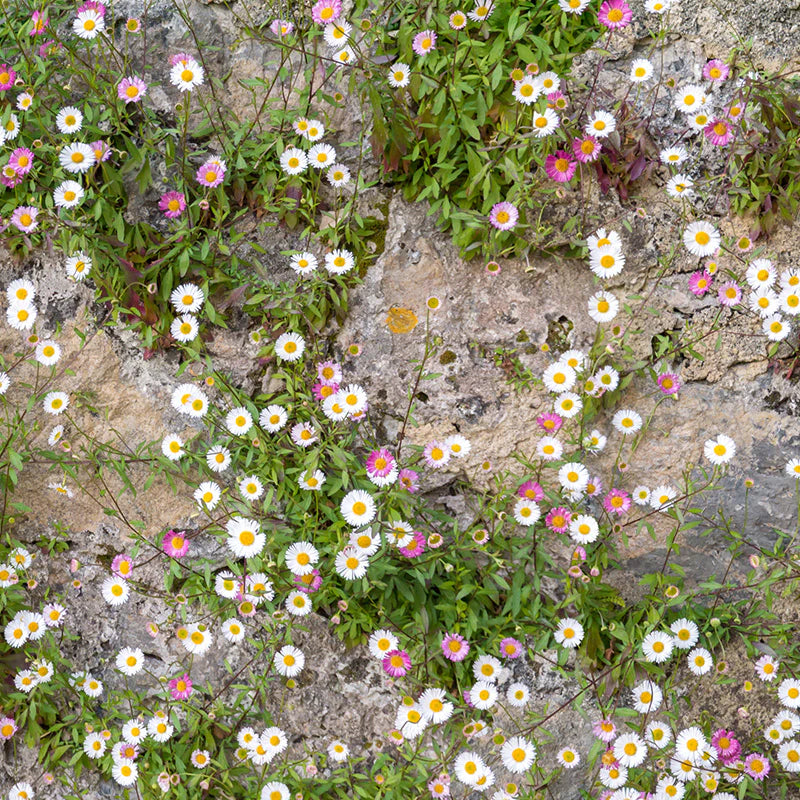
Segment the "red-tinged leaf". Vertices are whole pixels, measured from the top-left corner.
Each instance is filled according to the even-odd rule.
[[[224,311],[234,305],[240,305],[246,292],[250,289],[251,284],[247,283],[238,287],[229,293],[229,295],[220,302],[217,307],[219,311]]]
[[[629,172],[631,180],[637,180],[642,174],[647,164],[646,159],[644,155],[640,155],[629,167]]]
[[[599,186],[602,194],[607,194],[610,188],[610,177],[608,173],[606,173],[600,161],[596,161],[595,164]]]

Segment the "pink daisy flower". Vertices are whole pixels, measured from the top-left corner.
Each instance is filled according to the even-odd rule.
[[[100,140],[90,143],[90,144],[95,156],[97,162],[106,162],[111,156],[111,148],[105,141]]]
[[[133,745],[121,740],[116,746],[115,745],[113,758],[116,760],[126,759],[127,760],[134,760],[138,757],[139,753],[138,745]]]
[[[728,281],[720,286],[718,290],[718,298],[721,305],[728,307],[732,307],[737,305],[741,302],[742,293],[741,289],[735,281]]]
[[[170,529],[164,536],[162,542],[162,548],[166,554],[173,558],[180,558],[186,555],[189,549],[189,543],[185,531],[176,532]]]
[[[412,43],[412,49],[419,56],[423,57],[436,48],[437,35],[433,30],[427,29],[416,34]]]
[[[754,664],[758,676],[762,681],[771,682],[777,677],[777,672],[780,665],[772,655],[764,654]]]
[[[0,718],[0,741],[6,741],[12,738],[18,729],[15,720],[11,717],[5,717]]]
[[[396,462],[390,451],[382,447],[381,449],[371,452],[366,461],[366,470],[369,476],[383,478],[389,475],[396,466]]]
[[[31,17],[32,23],[32,28],[30,32],[30,36],[34,36],[43,35],[49,25],[49,18],[45,17],[43,13],[37,10],[33,12]]]
[[[680,380],[678,375],[670,372],[659,374],[657,381],[659,387],[664,395],[675,395],[681,388]]]
[[[341,0],[318,0],[312,8],[312,18],[315,23],[324,25],[336,21],[340,15],[342,10],[342,4]]]
[[[6,64],[2,64],[0,67],[0,91],[6,91],[13,87],[17,73]]]
[[[543,489],[539,483],[535,481],[526,481],[521,485],[517,491],[517,495],[520,497],[536,501],[541,501],[544,497],[544,493]]]
[[[342,379],[342,368],[337,362],[331,361],[327,361],[317,364],[317,374],[320,381],[330,385],[337,385],[341,383]]]
[[[118,85],[118,98],[127,104],[140,102],[147,92],[147,85],[141,78],[133,75],[122,79]]]
[[[273,34],[281,37],[290,35],[295,28],[291,22],[280,19],[274,19],[270,26],[270,29]]]
[[[173,699],[176,700],[184,700],[189,698],[193,691],[192,687],[193,685],[188,673],[186,673],[180,677],[170,680],[168,685]]]
[[[10,155],[8,164],[14,170],[17,175],[23,176],[27,174],[32,167],[34,156],[32,151],[23,147],[18,147]]]
[[[112,561],[111,570],[115,575],[126,579],[131,576],[134,564],[133,559],[128,555],[124,553],[121,553],[116,555]]]
[[[601,24],[611,30],[620,29],[629,25],[632,20],[633,14],[630,8],[624,0],[606,0],[601,5],[598,14],[598,19]]]
[[[0,172],[0,183],[9,188],[13,188],[20,184],[24,180],[24,176],[17,173],[7,164]]]
[[[593,722],[592,730],[595,736],[604,742],[611,742],[616,736],[616,727],[612,720],[606,718]]]
[[[426,545],[426,538],[421,532],[415,531],[413,534],[413,541],[404,547],[399,548],[399,552],[407,558],[414,558],[420,555],[425,551]]]
[[[590,163],[595,161],[599,158],[602,148],[601,143],[594,137],[590,135],[585,135],[584,137],[573,139],[572,146],[573,153],[578,161],[582,163]]]
[[[85,11],[92,10],[97,12],[100,16],[104,17],[106,13],[106,6],[98,0],[88,0],[79,6],[76,13],[79,14]]]
[[[745,758],[745,772],[755,780],[761,781],[768,775],[771,770],[771,765],[767,758],[761,754],[757,753],[752,753]]]
[[[453,662],[460,662],[464,660],[468,654],[470,649],[470,645],[464,637],[457,633],[447,633],[443,638],[441,645],[444,657]]]
[[[718,757],[725,763],[737,760],[741,753],[741,745],[736,737],[734,732],[723,728],[718,728],[712,736],[711,741],[711,745],[717,752]]]
[[[519,217],[518,209],[514,205],[507,201],[503,201],[494,205],[491,210],[489,216],[489,221],[492,226],[499,230],[503,231],[513,229],[517,224]]]
[[[332,384],[319,381],[312,386],[312,392],[314,396],[318,401],[322,402],[328,397],[337,392],[339,388],[339,384]]]
[[[403,469],[399,471],[398,482],[401,487],[410,493],[416,493],[419,489],[418,479],[419,477],[418,473],[410,469]]]
[[[545,519],[545,523],[548,528],[554,532],[563,533],[567,530],[571,521],[571,514],[570,510],[564,507],[555,507],[550,510]]]
[[[159,209],[163,212],[165,217],[172,219],[180,217],[186,209],[186,201],[183,193],[176,191],[170,191],[163,194],[159,201]]]
[[[297,589],[307,594],[312,594],[319,590],[322,584],[321,574],[317,569],[313,569],[312,572],[305,575],[294,575],[293,582]]]
[[[547,156],[545,160],[545,171],[549,178],[557,182],[562,183],[569,182],[574,175],[577,168],[577,161],[573,160],[567,152],[559,149],[555,154]]]
[[[62,43],[57,43],[53,40],[48,40],[39,46],[38,51],[38,55],[43,59],[53,55],[63,48]]]
[[[186,64],[190,62],[196,62],[195,58],[189,54],[181,52],[170,56],[169,63],[172,68],[178,64]]]
[[[11,224],[15,226],[19,231],[26,233],[30,233],[38,227],[37,217],[39,212],[37,208],[30,206],[22,206],[15,209],[12,214],[11,219]]]
[[[537,417],[536,422],[541,428],[549,433],[556,433],[560,428],[563,422],[562,418],[557,413],[546,413]]]
[[[602,486],[603,486],[601,478],[599,476],[595,476],[590,478],[585,490],[587,496],[595,496],[599,495],[602,490]]]
[[[450,796],[450,777],[448,773],[443,773],[427,782],[427,787],[431,794],[432,798],[445,798]]]
[[[720,82],[724,81],[729,77],[730,71],[729,67],[722,61],[718,59],[713,59],[708,61],[703,70],[703,76],[708,80],[716,82]]]
[[[202,185],[210,188],[214,188],[222,183],[224,179],[226,170],[224,163],[218,160],[211,160],[202,165],[198,170],[196,174],[197,181]]]
[[[705,137],[709,140],[712,145],[721,147],[726,146],[734,139],[734,132],[730,123],[720,118],[715,118],[710,121],[703,130]]]
[[[572,563],[581,563],[586,561],[587,555],[585,548],[579,545],[574,548],[572,555]]]
[[[524,648],[521,642],[515,638],[511,637],[507,637],[501,640],[499,650],[501,657],[511,659],[516,659],[522,656]]]
[[[318,438],[316,430],[312,424],[308,422],[302,422],[293,426],[290,432],[290,437],[297,446],[305,448],[309,447],[316,442]]]
[[[546,95],[548,107],[561,111],[565,110],[569,105],[568,98],[560,91],[555,91]]]
[[[423,454],[426,464],[430,467],[436,469],[444,467],[450,461],[450,450],[441,442],[433,440],[424,446]]]
[[[407,674],[411,667],[411,659],[406,651],[396,649],[387,652],[382,662],[383,669],[389,675],[393,677],[401,677]]]
[[[689,279],[689,287],[691,292],[699,297],[703,296],[709,291],[714,277],[706,270],[694,272]]]
[[[724,113],[729,119],[736,120],[741,120],[744,110],[745,101],[741,98],[735,100],[726,107]]]
[[[625,492],[618,489],[613,489],[608,492],[603,501],[603,505],[606,511],[611,514],[623,515],[631,508],[631,497]]]
[[[465,28],[467,24],[467,17],[462,11],[458,10],[450,15],[448,21],[450,27],[454,30],[461,30]]]

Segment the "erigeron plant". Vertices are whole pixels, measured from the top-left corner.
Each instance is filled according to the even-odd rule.
[[[175,387],[173,407],[197,424],[195,435],[173,432],[130,455],[89,439],[48,455],[71,480],[52,487],[59,492],[90,491],[73,459],[85,459],[98,469],[116,459],[122,478],[132,457],[175,477],[208,517],[196,531],[169,530],[148,538],[120,501],[109,511],[130,533],[131,549],[116,556],[109,575],[93,588],[120,617],[139,596],[164,601],[151,633],[178,641],[180,657],[162,667],[125,643],[101,679],[67,658],[54,631],[81,603],[73,597],[44,598],[35,583],[36,561],[4,523],[3,602],[5,647],[24,654],[0,729],[4,738],[38,740],[44,767],[80,795],[80,772],[90,768],[140,796],[206,791],[215,796],[310,797],[446,795],[534,796],[582,760],[597,764],[596,780],[619,800],[647,790],[668,798],[703,789],[714,796],[757,794],[766,780],[795,788],[798,691],[788,629],[775,624],[767,609],[776,585],[797,586],[794,541],[779,544],[749,575],[687,586],[669,560],[682,532],[701,524],[719,528],[731,539],[732,558],[757,546],[700,506],[736,453],[733,440],[713,430],[703,452],[711,468],[684,471],[667,486],[637,486],[620,466],[633,460],[653,415],[680,387],[667,346],[647,363],[631,362],[627,341],[645,304],[625,303],[602,284],[586,308],[600,328],[592,348],[558,353],[540,380],[553,399],[535,453],[519,454],[523,475],[498,475],[494,487],[472,499],[467,528],[423,499],[426,474],[470,454],[468,440],[458,435],[414,449],[404,441],[416,394],[412,386],[403,431],[395,444],[380,441],[366,411],[367,398],[316,335],[329,315],[318,309],[324,297],[334,304],[346,287],[337,277],[314,277],[284,294],[270,287],[247,298],[255,313],[270,298],[262,356],[272,358],[284,389],[254,399],[238,391],[204,356],[198,320],[221,321],[211,299],[222,281],[208,242],[215,224],[234,221],[226,180],[233,171],[232,196],[249,191],[257,167],[228,157],[234,145],[248,154],[250,122],[226,139],[226,117],[216,131],[223,153],[186,167],[193,97],[204,103],[205,70],[193,56],[175,55],[169,81],[183,96],[183,126],[164,139],[184,182],[161,197],[161,210],[174,229],[125,228],[114,213],[115,198],[124,203],[121,176],[107,175],[91,214],[116,229],[138,258],[128,264],[65,221],[18,202],[23,182],[14,186],[9,244],[29,248],[46,226],[59,236],[71,277],[101,276],[100,296],[138,310],[148,346],[169,334],[187,365],[201,364],[206,386],[188,381]],[[306,757],[288,749],[288,733],[253,699],[281,684],[289,691],[307,656],[296,644],[313,607],[349,642],[367,641],[382,670],[410,692],[397,711],[390,752],[364,756],[352,743],[333,742]],[[683,706],[677,651],[688,650],[686,669],[711,682],[714,653],[737,634],[752,646],[767,624],[780,657],[756,662],[774,703],[787,708],[764,733],[771,748],[765,754],[758,732],[734,734],[693,718]],[[531,689],[508,675],[521,658],[548,663],[576,679],[575,701],[590,696],[598,705],[597,743],[588,753],[569,742],[554,755],[546,753],[546,729],[558,709],[538,708],[515,719],[514,735],[484,736],[501,704],[523,709]],[[267,126],[255,165],[268,155],[288,197],[315,195],[320,187],[307,159],[331,153],[317,143],[324,125],[282,109],[296,134],[286,142]],[[337,197],[334,229],[291,256],[290,267],[307,277],[324,261],[329,276],[351,273],[364,252],[354,197]],[[608,581],[630,534],[656,531],[653,519],[670,526],[663,570],[642,577],[643,599],[627,609]],[[371,53],[339,23],[340,4],[321,2],[302,23],[313,39],[332,38],[325,75]],[[6,432],[9,477],[33,457],[16,407],[60,411],[73,400],[36,382],[23,400],[13,399]],[[590,265],[602,283],[618,277],[624,264],[624,238],[609,226],[586,239]],[[685,218],[682,247],[697,258],[712,257],[723,241],[716,224],[690,205],[680,205]],[[247,651],[244,664],[219,686],[192,679],[196,659],[223,658],[219,639]],[[482,236],[492,228],[491,255],[504,251],[500,236],[519,227],[519,207],[492,197],[480,214]],[[93,47],[107,44],[106,8],[92,2],[79,11],[70,27]],[[8,323],[26,332],[36,324],[35,286],[10,285]],[[424,63],[445,38],[416,20],[403,34]],[[69,173],[84,174],[82,166],[107,152],[75,143],[59,150],[59,166]],[[147,83],[133,74],[113,84],[120,107],[145,108]],[[146,188],[154,143],[139,131],[125,150]],[[651,381],[655,409],[626,408],[623,391],[631,380]],[[572,156],[547,154],[543,167],[552,180],[568,184],[577,171]],[[630,21],[630,8],[613,0],[602,5],[599,20],[609,31]],[[618,454],[598,480],[587,467],[610,436]],[[85,187],[61,182],[52,187],[54,204],[74,208]],[[706,120],[703,135],[713,146],[726,147],[731,123]],[[506,88],[522,106],[542,87],[524,76]],[[545,102],[531,110],[549,136],[562,134]],[[22,775],[10,797],[32,796],[46,777]],[[426,368],[434,349],[428,332],[414,383],[435,378]],[[594,112],[589,125],[600,133],[618,125],[612,112]],[[471,14],[476,25],[501,19],[500,9],[480,5]],[[38,363],[58,369],[57,348],[43,343]],[[685,204],[689,182],[676,176],[668,190]],[[117,107],[107,106],[115,137],[127,135]],[[74,130],[78,117],[66,106],[54,124]],[[312,320],[303,320],[296,302],[309,294]],[[12,184],[29,174],[17,151]],[[527,23],[521,12],[510,26],[511,40]],[[215,254],[227,255],[228,241],[215,235]],[[710,82],[723,78],[721,65],[707,65]],[[272,35],[290,37],[289,25],[278,20]],[[39,14],[29,20],[35,33],[47,30]],[[747,600],[730,600],[733,588],[750,590]],[[565,13],[583,11],[584,3],[565,3]],[[630,316],[624,327],[611,324],[622,311]],[[736,299],[725,286],[721,307]],[[622,687],[636,687],[630,706]]]
[[[720,591],[745,585],[757,595],[768,582],[754,570],[743,584],[731,577],[684,588],[667,558],[660,573],[643,577],[643,602],[626,610],[606,581],[628,534],[646,529],[654,515],[670,521],[669,551],[678,547],[677,534],[695,526],[701,492],[712,489],[735,454],[734,442],[722,434],[709,439],[703,452],[712,469],[654,489],[620,483],[619,464],[631,458],[647,427],[641,413],[620,406],[619,375],[600,336],[593,350],[563,352],[541,376],[555,407],[537,421],[543,431],[535,454],[521,455],[525,474],[502,476],[473,509],[474,523],[467,531],[419,497],[427,473],[469,453],[469,442],[459,435],[417,449],[387,448],[373,438],[363,389],[346,382],[343,366],[326,359],[314,364],[304,338],[287,332],[273,346],[286,390],[251,402],[215,373],[205,388],[184,382],[171,394],[174,408],[202,426],[191,440],[171,433],[142,451],[170,466],[209,519],[195,530],[143,536],[118,501],[114,515],[130,528],[132,547],[114,558],[109,576],[92,587],[118,616],[139,596],[164,598],[163,616],[151,625],[152,636],[175,636],[186,654],[165,665],[153,665],[140,649],[123,645],[101,678],[65,658],[52,632],[77,609],[76,598],[60,597],[41,609],[19,590],[37,572],[30,553],[16,540],[5,561],[6,645],[26,655],[3,719],[11,739],[24,724],[29,741],[39,740],[45,764],[70,754],[78,777],[87,766],[143,794],[167,786],[172,774],[187,785],[235,795],[241,784],[282,797],[292,789],[323,798],[349,780],[369,791],[376,779],[401,794],[429,782],[432,795],[466,796],[473,788],[518,785],[520,796],[530,796],[582,760],[604,758],[595,779],[608,788],[664,789],[688,777],[708,787],[758,786],[771,769],[792,780],[797,682],[786,676],[777,685],[776,717],[767,738],[778,746],[770,762],[760,748],[742,751],[743,734],[686,725],[680,701],[681,672],[674,656],[687,650],[689,672],[713,681],[713,652],[735,633],[753,640],[771,618],[759,603],[725,600]],[[289,733],[248,700],[254,690],[290,689],[310,654],[294,644],[310,609],[318,609],[349,640],[365,637],[385,673],[408,687],[388,740],[396,749],[366,761],[346,743],[334,742],[311,762],[330,767],[318,781],[302,757],[286,749]],[[599,707],[598,739],[614,745],[588,753],[568,742],[553,756],[540,754],[553,711],[542,707],[516,718],[514,733],[480,737],[495,710],[525,708],[531,690],[509,674],[526,657],[563,669],[577,680],[575,699],[592,696]],[[217,638],[246,649],[242,665],[219,687],[192,681],[196,660],[214,657]],[[586,464],[608,441],[594,425],[610,417],[618,452],[609,474],[591,478]],[[61,466],[79,486],[72,454],[104,461],[101,445],[75,440]],[[770,580],[797,580],[791,552],[776,548]],[[648,751],[663,757],[674,736],[676,760],[669,775],[645,765]],[[137,578],[156,552],[163,565],[162,585]],[[781,677],[779,658],[760,658],[756,673],[765,681]],[[677,375],[662,372],[653,392],[671,398],[679,387]],[[42,401],[50,412],[70,403],[51,389]],[[743,533],[730,531],[734,556],[750,544]],[[428,336],[418,375],[424,380],[431,346]],[[335,767],[339,761],[365,770],[355,775]],[[621,689],[635,683],[632,706]],[[789,631],[775,628],[776,645]]]

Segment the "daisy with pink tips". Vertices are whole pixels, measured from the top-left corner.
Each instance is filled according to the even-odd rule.
[[[555,533],[564,533],[569,527],[572,517],[570,510],[564,507],[555,507],[550,510],[546,516],[545,521],[546,526]]]
[[[282,37],[290,35],[294,29],[294,25],[288,21],[280,19],[275,19],[270,25],[270,30],[274,35]]]
[[[609,514],[623,515],[631,508],[631,497],[625,492],[618,489],[613,489],[608,492],[603,501],[603,506]]]
[[[8,164],[14,171],[17,175],[22,176],[26,175],[31,170],[34,157],[33,151],[23,147],[18,147],[10,155]]]
[[[392,677],[402,677],[407,674],[411,667],[411,660],[409,654],[403,650],[396,649],[387,652],[382,661],[382,665],[385,672]]]
[[[689,279],[689,287],[691,292],[697,296],[700,297],[704,296],[709,290],[713,281],[713,277],[710,272],[703,270],[705,271],[697,271],[692,274]]]
[[[147,92],[147,84],[140,78],[133,75],[122,79],[118,85],[118,98],[127,104],[140,102]]]
[[[214,188],[220,185],[224,180],[226,169],[224,162],[218,159],[213,160],[209,160],[198,169],[196,176],[198,183],[209,188]]]
[[[457,633],[447,633],[442,640],[442,650],[444,657],[453,662],[462,662],[467,656],[470,649],[469,643],[464,637]]]
[[[386,478],[396,467],[396,461],[387,448],[382,448],[371,452],[366,461],[366,470],[369,477]]]
[[[602,741],[607,743],[613,741],[616,736],[617,731],[616,726],[611,719],[604,718],[593,723],[592,730],[595,736]]]
[[[342,10],[342,0],[318,0],[312,8],[312,18],[315,23],[326,25],[335,22],[341,14]]]
[[[541,501],[544,497],[544,491],[541,485],[535,481],[526,481],[521,485],[517,491],[517,496],[534,501]]]
[[[162,195],[159,201],[159,209],[163,212],[165,217],[172,219],[180,217],[186,208],[186,203],[184,194],[177,191],[170,191]]]
[[[680,390],[681,386],[678,374],[668,372],[658,375],[657,383],[663,394],[668,395],[674,395]]]
[[[25,233],[29,233],[35,230],[38,226],[38,222],[37,218],[40,211],[36,208],[31,206],[22,206],[15,209],[12,214],[10,223],[20,231]]]
[[[713,59],[708,61],[703,69],[703,77],[714,82],[723,82],[729,77],[730,69],[724,62],[719,59]]]
[[[598,21],[605,27],[612,31],[623,28],[631,23],[633,16],[633,12],[624,0],[606,0],[601,5],[598,14]]]
[[[416,34],[412,43],[412,49],[418,56],[423,57],[425,56],[436,48],[437,35],[433,30],[427,29]]]
[[[504,231],[513,229],[517,224],[519,217],[518,209],[510,202],[504,201],[495,204],[492,208],[489,215],[489,223],[498,230]]]
[[[185,700],[189,698],[193,691],[193,684],[188,673],[176,678],[170,680],[168,685],[170,690],[171,695],[174,700]]]
[[[563,424],[562,417],[555,413],[546,413],[537,417],[536,422],[543,430],[551,434],[556,434]]]
[[[419,485],[418,481],[419,477],[418,473],[410,469],[403,469],[399,471],[398,480],[400,487],[413,494],[419,490]]]
[[[581,163],[592,163],[598,159],[602,149],[602,145],[594,136],[586,135],[581,138],[577,138],[573,139],[572,146],[573,153],[576,159]]]
[[[30,36],[36,36],[43,35],[49,25],[49,18],[46,17],[43,12],[37,11],[33,12],[31,16],[32,28],[30,32]]]
[[[545,160],[545,171],[550,179],[560,183],[565,183],[570,181],[573,177],[577,168],[577,163],[566,151],[560,150],[554,154],[548,155]]]
[[[165,553],[173,558],[180,558],[186,555],[189,549],[189,542],[184,531],[179,531],[169,530],[164,536],[162,542],[162,548]]]
[[[2,64],[0,67],[0,92],[4,92],[12,88],[17,74],[15,71],[6,64]]]
[[[734,131],[732,125],[723,119],[719,118],[714,118],[703,128],[705,138],[714,146],[720,147],[727,146],[735,137]]]
[[[721,305],[727,307],[733,307],[737,305],[741,302],[742,295],[742,291],[738,284],[733,281],[728,281],[720,286],[718,290],[718,298]]]

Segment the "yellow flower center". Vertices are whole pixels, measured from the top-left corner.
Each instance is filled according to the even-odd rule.
[[[255,536],[253,532],[248,530],[244,530],[239,535],[239,540],[241,544],[245,546],[252,546],[255,540]]]

